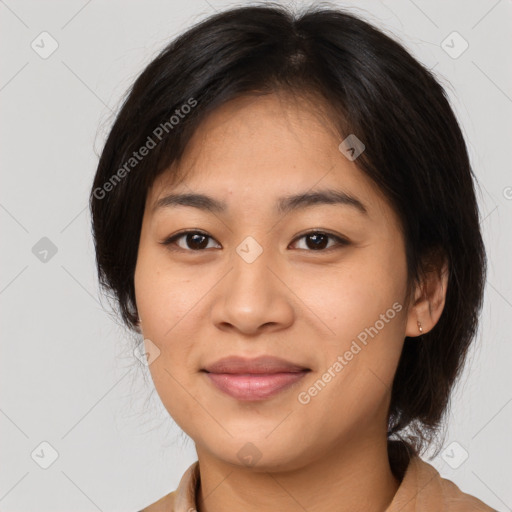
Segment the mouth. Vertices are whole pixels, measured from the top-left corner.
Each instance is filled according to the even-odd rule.
[[[220,360],[202,369],[209,381],[219,390],[235,399],[245,401],[258,401],[271,398],[301,380],[311,369],[302,366],[279,358],[264,356],[253,359],[232,356]]]

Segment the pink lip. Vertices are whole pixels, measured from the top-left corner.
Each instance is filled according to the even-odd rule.
[[[236,356],[230,356],[221,359],[212,364],[206,366],[203,370],[212,373],[221,373],[238,374],[245,373],[258,374],[298,372],[309,368],[287,361],[283,359],[271,356],[261,356],[254,358],[247,358]]]
[[[284,390],[302,378],[310,369],[282,359],[270,356],[262,356],[251,359],[235,356],[231,356],[219,360],[203,369],[210,381],[220,390],[238,400],[261,400],[269,398]]]
[[[282,391],[305,376],[308,371],[303,369],[303,371],[284,373],[260,374],[233,374],[205,373],[208,377],[218,389],[238,400],[263,400],[271,397]]]

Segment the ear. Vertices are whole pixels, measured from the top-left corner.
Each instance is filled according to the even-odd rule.
[[[420,336],[432,330],[439,320],[443,311],[445,303],[449,272],[447,260],[445,256],[438,252],[430,257],[423,266],[424,270],[421,274],[420,280],[416,283],[409,307],[405,334],[409,337],[413,337]]]

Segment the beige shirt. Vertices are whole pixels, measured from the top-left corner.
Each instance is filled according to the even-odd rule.
[[[461,491],[454,483],[441,477],[437,470],[432,466],[418,457],[413,457],[410,461],[401,483],[391,503],[385,512],[497,512],[478,499]],[[182,477],[177,489],[141,511],[142,512],[196,512],[196,494],[199,481],[199,465],[197,460],[186,471]]]

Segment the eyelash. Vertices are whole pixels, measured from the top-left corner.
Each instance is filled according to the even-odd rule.
[[[309,252],[316,252],[321,253],[330,252],[331,250],[346,246],[350,244],[348,240],[332,233],[318,230],[311,230],[296,237],[291,243],[294,243],[299,240],[313,234],[322,235],[326,236],[336,241],[339,245],[323,249],[314,250],[310,249],[299,249]],[[197,253],[205,251],[207,249],[192,250],[194,249],[184,249],[176,245],[175,242],[188,234],[198,234],[214,240],[211,236],[204,232],[199,230],[184,230],[169,237],[160,243],[165,246],[174,251],[195,252]]]

